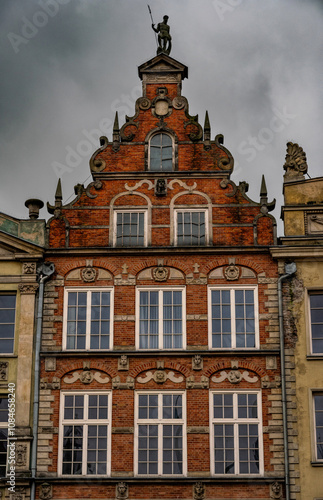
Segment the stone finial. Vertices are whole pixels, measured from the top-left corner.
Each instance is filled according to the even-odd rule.
[[[41,200],[37,199],[29,199],[25,202],[25,206],[29,209],[29,218],[33,220],[38,219],[39,217],[39,211],[42,207],[43,209],[44,204]]]
[[[206,111],[204,125],[204,148],[206,149],[210,149],[211,145],[210,143],[211,135],[211,130],[209,118],[208,111]]]
[[[302,148],[297,143],[287,142],[287,153],[285,159],[284,169],[286,172],[284,176],[284,181],[290,181],[304,179],[304,174],[306,174],[308,169],[306,155]]]
[[[116,111],[114,123],[113,128],[113,145],[112,147],[115,152],[119,150],[120,146],[120,133],[118,115],[118,111]]]

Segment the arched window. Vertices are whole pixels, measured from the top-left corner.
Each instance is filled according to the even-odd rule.
[[[173,171],[173,142],[171,137],[167,134],[163,133],[160,133],[153,136],[150,141],[150,170],[155,171]]]

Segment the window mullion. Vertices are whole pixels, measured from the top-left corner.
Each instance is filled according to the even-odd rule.
[[[90,349],[90,342],[91,322],[91,312],[92,296],[92,292],[88,290],[86,296],[86,302],[87,300],[86,307],[86,336],[85,349],[88,350]]]
[[[231,342],[232,348],[236,348],[236,326],[235,307],[235,290],[231,288],[230,293],[230,300],[231,320]]]
[[[163,349],[164,339],[164,328],[163,307],[163,290],[159,290],[158,293],[158,312],[159,318],[158,325],[159,323],[158,332],[158,336],[159,342],[158,340],[159,349]]]

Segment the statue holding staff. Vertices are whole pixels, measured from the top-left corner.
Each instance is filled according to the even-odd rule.
[[[164,53],[168,55],[170,54],[171,48],[171,41],[172,39],[170,33],[170,28],[168,24],[167,25],[168,19],[169,18],[166,14],[163,18],[163,22],[159,23],[158,22],[157,28],[155,28],[155,24],[152,24],[152,27],[155,32],[158,33],[158,43],[159,45],[157,50],[157,54]]]

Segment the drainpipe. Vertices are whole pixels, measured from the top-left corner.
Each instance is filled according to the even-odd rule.
[[[285,367],[285,348],[284,335],[283,312],[282,282],[296,273],[296,264],[293,262],[285,265],[285,274],[278,279],[278,299],[279,321],[280,343],[281,376],[282,396],[283,425],[284,445],[285,480],[286,500],[290,500],[290,483],[289,460],[288,437],[287,410],[286,384]]]
[[[42,321],[43,311],[44,289],[44,282],[55,272],[55,267],[53,263],[45,262],[37,269],[39,282],[39,292],[36,321],[36,338],[35,349],[34,372],[34,391],[33,414],[33,439],[31,449],[31,500],[35,500],[35,489],[36,467],[37,453],[38,431],[39,392],[40,366],[40,351],[41,341]]]

